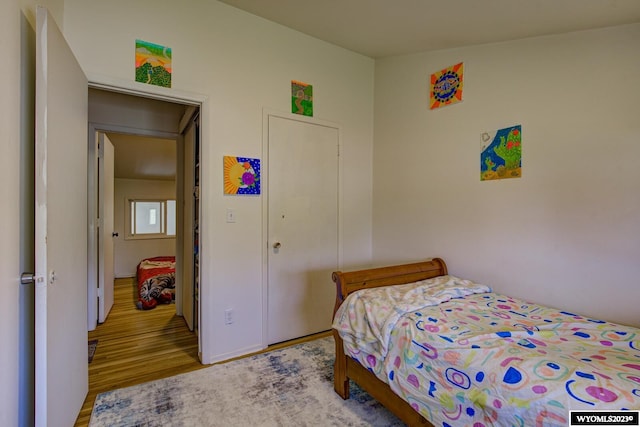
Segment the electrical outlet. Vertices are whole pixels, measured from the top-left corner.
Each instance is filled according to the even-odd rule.
[[[224,320],[226,325],[229,325],[233,323],[234,322],[233,315],[233,310],[231,309],[226,309],[224,313]]]

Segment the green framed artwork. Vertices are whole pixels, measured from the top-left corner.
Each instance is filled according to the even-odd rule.
[[[136,40],[135,59],[135,81],[169,88],[171,87],[172,67],[172,52],[170,48],[141,40]]]
[[[313,89],[312,85],[298,81],[293,80],[291,81],[292,103],[292,113],[308,116],[313,116]]]

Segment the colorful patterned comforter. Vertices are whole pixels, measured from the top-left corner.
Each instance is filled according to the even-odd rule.
[[[156,307],[158,303],[165,304],[171,303],[175,298],[175,256],[160,256],[142,260],[137,266],[138,298],[137,307],[140,309],[148,310]]]
[[[383,294],[377,289],[359,291],[349,296],[336,313],[333,326],[344,340],[345,352],[385,382],[401,397],[436,426],[565,426],[569,424],[569,410],[620,409],[640,409],[640,330],[584,317],[487,291],[482,293],[482,286],[448,276],[422,281],[420,291],[412,292],[428,295],[429,303],[414,310],[377,299]],[[451,284],[456,288],[447,294],[468,294],[445,299],[434,305],[430,287],[443,295],[443,287]],[[370,336],[375,336],[384,342],[370,344]],[[358,301],[377,300],[368,306]],[[467,291],[460,289],[466,283],[469,287]]]

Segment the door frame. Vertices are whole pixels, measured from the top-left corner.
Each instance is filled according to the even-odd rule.
[[[208,97],[204,95],[156,86],[143,84],[138,82],[118,79],[96,74],[87,73],[88,88],[109,91],[128,95],[181,104],[199,109],[200,119],[200,132],[199,139],[201,160],[209,157],[209,130],[210,102]],[[199,294],[197,311],[199,318],[196,323],[200,325],[198,334],[199,357],[201,361],[210,359],[208,329],[210,312],[202,301],[208,301],[208,280],[210,273],[206,265],[201,264]],[[96,301],[97,288],[90,283],[97,274],[97,269],[95,263],[97,259],[95,236],[95,219],[96,209],[94,202],[98,199],[94,188],[88,192],[89,200],[88,216],[89,223],[88,254],[89,260],[95,264],[88,267],[88,284],[89,296],[87,302]],[[207,230],[206,193],[201,191],[200,196],[199,230],[200,236],[204,236]],[[182,135],[165,132],[146,132],[135,128],[136,134],[151,136],[162,136],[176,139],[179,145]],[[200,185],[202,190],[202,183],[211,182],[210,170],[206,162],[200,161]],[[93,128],[89,126],[88,134],[91,139],[97,130],[104,131],[107,126],[95,124]],[[199,250],[201,260],[208,248],[202,243],[206,240],[201,238]],[[113,126],[121,133],[131,133],[132,129],[122,126]],[[95,169],[93,175],[89,170],[87,179],[90,190],[93,184],[91,180],[95,177]],[[180,123],[179,132],[183,131],[189,120],[183,118]],[[90,169],[94,165],[91,151],[88,160]],[[89,150],[93,149],[95,154],[95,144],[89,143]],[[92,320],[88,317],[88,326],[91,331]],[[97,322],[96,316],[92,322]]]
[[[268,345],[268,282],[269,234],[269,184],[268,180],[269,172],[269,118],[274,117],[333,128],[338,131],[338,192],[337,196],[338,216],[337,220],[338,226],[338,269],[342,268],[343,262],[343,214],[342,210],[343,202],[342,178],[343,174],[343,164],[341,152],[342,148],[342,127],[337,123],[306,116],[290,113],[286,113],[268,108],[263,108],[262,155],[262,166],[261,183],[263,191],[262,204],[262,288],[262,345],[265,349]]]

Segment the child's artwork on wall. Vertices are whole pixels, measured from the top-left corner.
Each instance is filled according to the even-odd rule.
[[[235,195],[260,195],[260,159],[249,158],[228,156],[224,156],[224,162],[223,166],[224,176],[224,194]]]
[[[172,59],[172,55],[171,48],[136,39],[135,72],[135,81],[169,88],[171,87]]]
[[[312,85],[297,81],[291,80],[292,104],[292,113],[313,117],[313,93]]]
[[[463,62],[444,69],[431,75],[430,84],[430,109],[434,109],[451,104],[456,103],[462,100],[463,86]]]
[[[496,131],[482,133],[481,138],[481,180],[492,180],[510,178],[517,178],[521,177],[521,164],[522,138],[521,125],[517,125],[508,128],[500,129]]]

